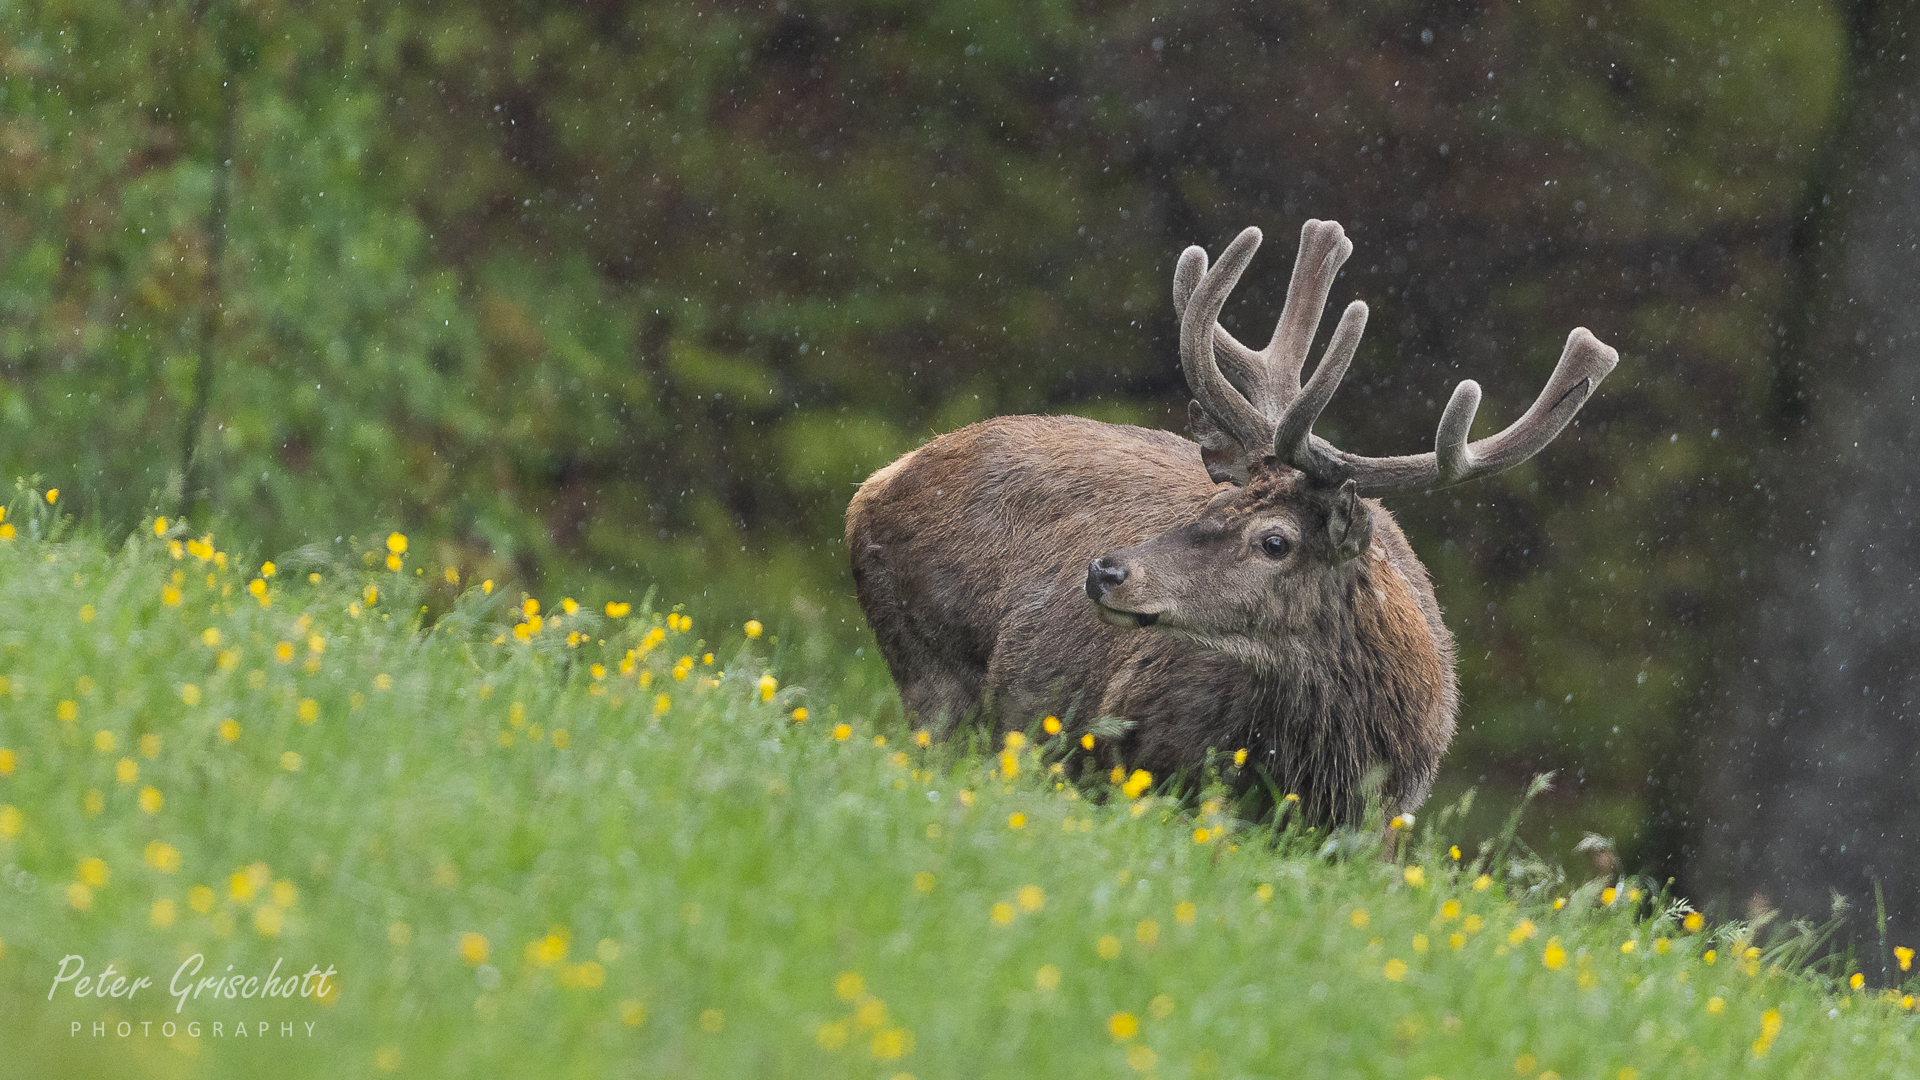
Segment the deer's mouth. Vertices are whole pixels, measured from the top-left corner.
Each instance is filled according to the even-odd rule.
[[[1118,609],[1096,601],[1096,610],[1102,621],[1114,626],[1125,629],[1147,628],[1156,625],[1160,618],[1160,614],[1152,612],[1137,612]]]

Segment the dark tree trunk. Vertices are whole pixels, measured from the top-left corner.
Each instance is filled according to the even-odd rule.
[[[1755,899],[1793,914],[1824,917],[1836,891],[1852,902],[1848,937],[1873,964],[1887,944],[1920,944],[1920,643],[1920,328],[1920,41],[1909,36],[1920,24],[1908,3],[1850,4],[1850,75],[1830,151],[1810,184],[1807,215],[1795,237],[1801,285],[1784,313],[1770,446],[1756,478],[1767,527],[1756,540],[1753,605],[1742,645],[1721,667],[1721,721],[1705,741],[1698,829],[1687,885],[1743,911]],[[1886,888],[1886,940],[1875,925],[1875,881]]]

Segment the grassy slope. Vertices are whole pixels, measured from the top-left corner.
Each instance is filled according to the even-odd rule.
[[[424,577],[326,567],[320,585],[283,571],[265,609],[245,590],[252,576],[139,538],[115,554],[90,541],[42,542],[22,535],[0,545],[0,747],[5,747],[0,808],[0,1036],[14,1076],[360,1074],[639,1076],[1307,1075],[1404,1077],[1910,1074],[1917,1061],[1899,1005],[1736,957],[1743,945],[1599,905],[1598,883],[1574,892],[1564,911],[1505,867],[1456,863],[1423,824],[1397,864],[1368,853],[1327,859],[1316,837],[1271,837],[1154,799],[1091,799],[1056,789],[1033,751],[1009,783],[980,758],[913,746],[909,732],[873,730],[856,703],[812,700],[806,722],[792,722],[796,689],[762,703],[758,678],[775,651],[736,632],[672,631],[624,677],[619,662],[666,614],[565,617],[527,643],[493,644],[520,597],[469,591],[430,634],[411,628]],[[166,984],[183,957],[200,952],[212,971],[336,967],[340,993],[329,1001],[191,1001],[176,1015]],[[155,978],[131,1003],[46,995],[66,954]],[[164,1021],[200,1021],[201,1038],[161,1038]],[[676,682],[674,662],[711,649],[718,657]],[[271,1024],[269,1037],[232,1038],[233,1021]],[[279,1036],[280,1021],[317,1024],[312,1038]],[[349,610],[371,582],[379,602]]]

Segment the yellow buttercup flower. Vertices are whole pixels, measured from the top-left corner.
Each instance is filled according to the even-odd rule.
[[[566,958],[569,946],[569,935],[563,929],[555,928],[544,937],[528,943],[524,950],[526,959],[537,966],[544,967],[552,967]]]
[[[1752,1053],[1755,1058],[1766,1056],[1769,1052],[1772,1044],[1783,1027],[1783,1018],[1779,1008],[1770,1008],[1761,1015],[1761,1033],[1752,1046]]]
[[[179,868],[181,859],[179,851],[163,841],[153,840],[147,844],[143,853],[143,861],[148,865],[164,873],[173,873]]]
[[[1558,937],[1550,939],[1543,953],[1542,960],[1544,966],[1551,970],[1559,970],[1564,967],[1567,959],[1567,954]]]

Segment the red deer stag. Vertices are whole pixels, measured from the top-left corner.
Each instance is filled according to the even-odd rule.
[[[1544,390],[1520,419],[1494,436],[1468,443],[1481,389],[1463,380],[1444,409],[1431,453],[1374,459],[1339,450],[1310,431],[1352,361],[1368,316],[1364,302],[1349,304],[1312,378],[1299,381],[1333,281],[1353,247],[1337,222],[1307,221],[1282,315],[1266,349],[1248,349],[1216,321],[1262,238],[1255,227],[1241,232],[1210,271],[1198,245],[1181,254],[1173,286],[1195,443],[1168,432],[1054,415],[991,418],[935,439],[873,474],[848,506],[847,538],[857,592],[910,715],[942,734],[975,716],[1007,730],[1056,712],[1081,729],[1097,717],[1132,721],[1103,754],[1161,777],[1198,770],[1210,749],[1251,751],[1243,789],[1261,772],[1277,790],[1298,794],[1311,821],[1352,822],[1363,806],[1362,776],[1379,769],[1379,796],[1390,814],[1414,809],[1425,799],[1456,726],[1455,652],[1425,569],[1376,496],[1438,488],[1510,468],[1541,450],[1567,426],[1618,357],[1584,328],[1574,329]]]

